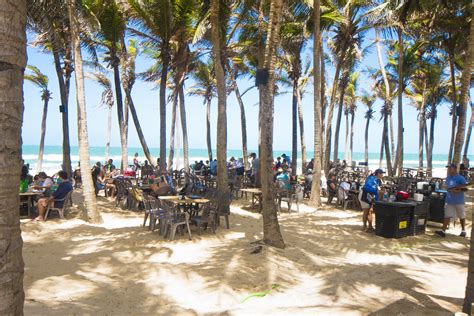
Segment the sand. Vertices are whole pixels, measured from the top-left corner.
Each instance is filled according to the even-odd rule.
[[[432,235],[435,228],[430,228],[426,235],[395,240],[387,239],[361,232],[360,212],[329,209],[315,211],[307,206],[302,206],[299,214],[283,212],[279,218],[282,231],[287,247],[283,250],[264,247],[259,254],[250,254],[255,245],[250,243],[262,238],[262,215],[247,209],[248,202],[240,200],[232,204],[231,229],[218,228],[216,236],[207,231],[200,236],[194,233],[192,241],[181,235],[173,242],[165,240],[156,232],[152,233],[140,226],[144,218],[141,213],[116,209],[105,198],[98,198],[105,224],[91,225],[80,220],[76,206],[69,213],[65,221],[55,218],[43,223],[22,221],[25,269],[25,315],[260,315],[264,314],[281,315],[295,314],[318,315],[330,314],[343,315],[448,315],[461,310],[465,287],[469,239],[457,237],[460,231],[459,225],[449,231],[451,235],[444,239]],[[250,293],[269,290],[274,284],[278,286],[263,297],[255,297],[242,302]],[[74,203],[80,203],[80,195],[74,194]],[[469,204],[468,218],[472,218]]]

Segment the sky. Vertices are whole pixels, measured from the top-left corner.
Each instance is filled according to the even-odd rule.
[[[47,121],[46,145],[62,145],[61,116],[59,111],[60,97],[52,55],[46,54],[33,47],[28,47],[28,64],[36,66],[49,77],[49,88],[52,92]],[[137,80],[132,95],[146,140],[151,148],[159,148],[159,90],[152,84]],[[107,108],[99,106],[102,90],[98,85],[90,80],[86,80],[86,93],[87,115],[90,146],[104,146],[107,123]],[[25,106],[22,136],[24,145],[39,145],[42,108],[41,91],[29,82],[25,82],[24,87]],[[291,150],[291,107],[292,97],[291,92],[275,97],[274,150]],[[186,105],[189,148],[206,148],[205,129],[205,106],[202,98],[194,96],[186,96]],[[449,148],[451,128],[450,104],[442,104],[439,108],[435,131],[435,145],[433,150],[435,154],[447,154]],[[418,114],[416,109],[410,105],[410,101],[404,98],[403,114],[404,118],[404,145],[405,153],[418,153]],[[258,91],[255,87],[243,97],[247,120],[248,146],[250,150],[258,148]],[[228,149],[241,149],[240,111],[235,95],[231,94],[227,97]],[[305,127],[306,144],[309,151],[313,149],[313,105],[312,82],[302,102]],[[354,127],[354,152],[364,152],[365,106],[358,103]],[[376,118],[370,123],[369,152],[379,152],[382,129],[379,112],[382,103],[379,99],[375,104]],[[70,139],[73,146],[77,146],[76,100],[73,76],[69,107]],[[365,56],[358,69],[362,71],[370,67],[379,67],[374,49]],[[116,107],[114,106],[113,112],[111,146],[120,147]],[[211,117],[212,145],[216,146],[217,102],[213,99]],[[141,147],[132,121],[130,118],[129,137],[129,147]],[[364,90],[370,92],[371,80],[362,72],[358,90],[359,95]],[[137,71],[142,71],[150,65],[153,61],[140,55],[137,59]],[[339,151],[344,151],[345,135],[345,122],[343,117],[340,133]],[[327,85],[331,86],[334,73],[334,65],[326,64]],[[252,86],[255,82],[242,78],[238,83],[241,92]],[[167,142],[169,137],[171,105],[167,104]],[[367,45],[374,40],[374,35],[368,32],[363,45]],[[303,60],[310,56],[312,46],[310,43],[303,54]],[[394,127],[396,136],[397,113],[394,109]],[[193,82],[189,79],[186,83],[186,88],[192,87]],[[474,151],[474,143],[469,151],[470,156]],[[466,114],[469,122],[471,110]],[[384,62],[388,61],[384,53]],[[290,88],[282,88],[283,92]]]

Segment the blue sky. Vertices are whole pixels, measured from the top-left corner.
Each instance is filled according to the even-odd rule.
[[[32,47],[28,47],[28,64],[37,66],[42,72],[48,75],[53,98],[50,103],[47,122],[46,145],[62,145],[61,120],[59,111],[60,99],[57,81],[52,56],[41,52]],[[150,147],[159,147],[159,92],[152,84],[137,81],[133,91],[134,101],[146,139]],[[107,120],[107,109],[99,106],[101,91],[97,84],[86,79],[86,94],[89,140],[91,146],[104,146]],[[39,143],[42,106],[39,89],[26,81],[24,86],[25,100],[25,108],[22,134],[24,145],[35,145]],[[291,93],[278,96],[275,100],[274,150],[289,150],[291,146]],[[206,148],[205,133],[205,107],[201,98],[187,95],[186,104],[189,144],[190,148]],[[451,126],[451,118],[449,114],[449,104],[443,104],[439,108],[436,124],[434,153],[446,154],[449,146]],[[251,150],[257,148],[258,136],[258,89],[253,89],[244,96],[247,120],[248,145]],[[241,149],[240,111],[234,94],[230,94],[227,99],[228,135],[228,149]],[[404,98],[405,153],[414,153],[418,152],[418,125],[416,109],[410,105],[408,100]],[[311,151],[313,146],[313,99],[311,82],[309,89],[303,100],[303,107],[307,148]],[[365,110],[363,104],[358,104],[355,121],[354,152],[364,152]],[[369,152],[379,152],[382,125],[378,118],[381,102],[376,101],[376,119],[371,122]],[[73,80],[71,89],[69,112],[71,145],[77,145],[76,100]],[[358,70],[364,70],[369,66],[378,67],[375,52],[370,52],[365,57]],[[112,139],[111,146],[120,147],[115,106],[113,112]],[[213,147],[215,147],[217,111],[215,99],[212,105],[211,123]],[[132,121],[130,118],[129,147],[141,147]],[[137,60],[137,71],[145,69],[152,61],[140,56]],[[358,91],[369,90],[371,83],[362,73]],[[238,82],[241,92],[253,85],[253,81],[243,79]],[[340,135],[340,151],[344,151],[345,124],[343,119]],[[334,68],[327,64],[327,79],[332,81]],[[369,32],[366,37],[365,44],[373,40],[374,36]],[[395,110],[394,115],[394,125],[396,129],[397,123]],[[170,115],[168,115],[167,129],[169,133]],[[171,106],[167,105],[167,112],[171,115]],[[193,83],[189,81],[186,86],[191,87]],[[468,110],[468,121],[472,110]],[[472,143],[470,153],[474,152]],[[313,49],[310,44],[307,49]]]

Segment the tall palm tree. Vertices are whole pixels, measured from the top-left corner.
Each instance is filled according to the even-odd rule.
[[[120,135],[121,147],[121,170],[124,171],[128,165],[127,136],[125,122],[122,89],[122,82],[120,74],[121,40],[124,36],[126,25],[125,17],[116,1],[114,0],[83,0],[87,13],[92,16],[93,21],[97,21],[98,24],[94,30],[95,36],[94,42],[101,48],[105,48],[105,55],[104,60],[113,71],[116,102],[118,123]]]
[[[280,231],[274,199],[273,180],[273,126],[274,104],[275,79],[274,70],[276,49],[278,45],[283,5],[281,0],[271,0],[268,18],[268,24],[263,66],[260,70],[260,73],[265,75],[263,79],[257,78],[260,97],[260,107],[259,111],[260,125],[260,165],[262,192],[262,208],[263,220],[264,242],[269,245],[280,248],[284,248],[285,244]]]
[[[105,161],[108,161],[109,157],[110,140],[111,136],[112,114],[112,110],[114,103],[114,97],[111,83],[107,76],[99,72],[95,72],[88,75],[88,77],[100,85],[103,90],[101,96],[100,105],[104,106],[108,109],[107,122],[106,138],[105,151]]]
[[[85,218],[92,223],[101,223],[102,219],[101,215],[97,208],[95,189],[91,173],[87,171],[91,169],[90,165],[89,144],[88,140],[87,119],[85,96],[84,82],[83,63],[79,35],[80,23],[78,19],[78,11],[74,0],[67,0],[68,13],[71,25],[71,34],[74,60],[76,73],[75,71],[76,92],[78,119],[78,134],[79,158],[81,165],[81,169],[85,171],[82,174],[83,192],[85,208]]]
[[[43,102],[43,112],[41,124],[41,128],[40,143],[39,148],[38,159],[36,168],[38,172],[42,171],[42,165],[43,159],[45,138],[46,128],[46,123],[48,108],[49,100],[52,100],[51,92],[48,88],[49,78],[36,67],[30,65],[26,67],[32,72],[24,75],[24,79],[29,81],[41,89],[41,98]]]
[[[470,143],[472,132],[474,125],[474,102],[471,97],[471,114],[469,126],[466,134],[466,138],[464,148],[463,155],[463,159],[466,158],[467,158],[468,154],[469,143]]]
[[[320,185],[322,162],[322,156],[321,154],[323,150],[322,133],[322,125],[323,117],[322,119],[321,77],[323,75],[323,71],[321,71],[321,66],[324,61],[321,57],[322,45],[320,45],[321,39],[321,35],[320,30],[321,26],[320,17],[320,0],[313,0],[313,17],[314,21],[313,30],[313,51],[314,85],[314,160],[313,179],[316,179],[312,182],[311,195],[311,205],[317,209],[321,206]]]
[[[69,93],[71,77],[74,69],[73,65],[70,26],[66,5],[63,0],[27,0],[27,15],[28,28],[34,31],[38,35],[32,44],[42,47],[53,54],[55,69],[58,81],[61,102],[62,136],[62,166],[69,176],[72,176],[72,171],[70,151],[70,147],[68,106],[69,102]]]
[[[368,160],[369,162],[368,153],[369,131],[369,126],[372,119],[373,121],[375,111],[373,110],[373,106],[375,102],[376,99],[375,94],[369,94],[366,92],[364,92],[361,97],[360,100],[366,107],[367,109],[365,113],[366,124],[365,129],[365,134],[364,141],[365,139],[364,161],[366,166],[368,167]]]
[[[217,173],[219,210],[222,214],[230,212],[229,199],[229,194],[226,153],[227,147],[227,117],[226,113],[227,103],[226,79],[224,62],[224,58],[220,51],[225,48],[223,44],[223,31],[227,26],[220,20],[221,7],[220,0],[211,0],[210,16],[211,28],[212,49],[213,53],[216,82],[216,86],[218,101],[217,134]]]
[[[21,131],[23,111],[23,75],[26,64],[26,33],[25,29],[27,9],[25,0],[0,2],[0,49],[0,107],[0,127],[3,133],[0,148],[0,161],[2,165],[3,175],[0,179],[0,236],[0,250],[2,261],[0,272],[0,286],[1,290],[0,309],[0,314],[9,315],[22,315],[24,299],[23,283],[24,265],[22,254],[22,242],[18,208],[19,202],[18,189],[20,180],[21,138]]]
[[[464,60],[464,68],[462,72],[461,81],[460,98],[459,109],[457,114],[458,116],[457,129],[454,148],[453,159],[453,163],[459,164],[461,160],[461,153],[464,143],[466,124],[466,119],[467,105],[469,97],[469,91],[471,84],[471,78],[474,67],[474,21],[474,6],[471,5],[471,19],[468,43],[469,45]],[[474,301],[474,295],[471,295],[471,301]],[[474,289],[474,279],[472,282],[472,289]]]
[[[144,136],[138,116],[132,96],[132,90],[135,83],[136,78],[135,65],[136,57],[138,53],[138,48],[134,40],[130,40],[128,47],[122,44],[123,48],[121,61],[122,63],[122,85],[126,96],[126,100],[136,129],[137,134],[143,150],[145,156],[152,165],[154,165],[154,159],[150,151]],[[125,126],[129,125],[126,122]]]
[[[151,49],[156,50],[155,58],[160,61],[158,74],[160,77],[159,81],[160,87],[159,98],[160,120],[160,169],[165,171],[166,165],[166,96],[168,73],[170,69],[171,59],[171,39],[177,28],[175,21],[176,7],[180,1],[160,0],[128,0],[131,10],[131,18],[139,23],[138,29],[132,29],[132,33],[140,36],[143,40],[146,47]]]
[[[203,99],[203,103],[206,107],[206,139],[208,154],[209,161],[213,160],[211,137],[210,121],[211,107],[212,98],[216,97],[216,84],[214,74],[213,76],[214,65],[211,59],[204,61],[199,60],[195,62],[194,68],[191,75],[195,84],[188,89],[188,95],[201,96]]]

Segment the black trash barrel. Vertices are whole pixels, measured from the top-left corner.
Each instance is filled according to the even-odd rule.
[[[388,238],[402,238],[408,235],[410,223],[410,219],[413,213],[414,204],[410,203],[396,202],[389,202],[381,201],[375,203],[376,229],[376,235]]]
[[[445,196],[439,196],[431,195],[428,199],[430,205],[429,208],[429,212],[428,219],[433,222],[443,223],[444,219],[445,200]]]

